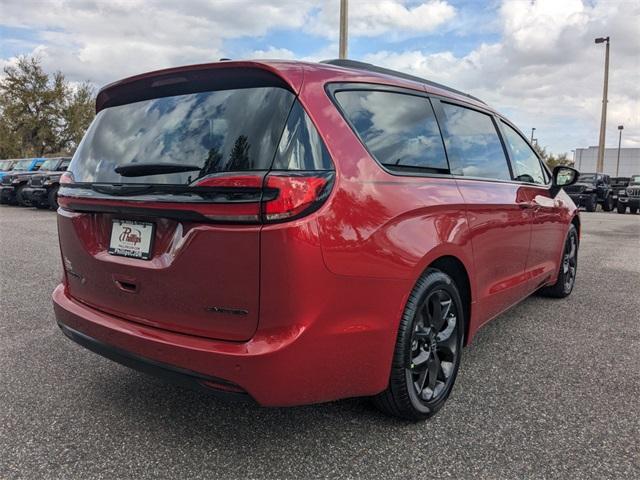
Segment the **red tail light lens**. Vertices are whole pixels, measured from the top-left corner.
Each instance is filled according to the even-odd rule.
[[[292,219],[312,212],[322,205],[330,193],[334,177],[334,172],[324,172],[298,173],[271,173],[267,176],[265,184],[265,193],[270,190],[277,191],[276,198],[269,200],[265,200],[263,204],[263,216],[265,221],[274,222]]]
[[[66,171],[61,176],[58,182],[62,185],[75,183],[75,181],[72,172]]]

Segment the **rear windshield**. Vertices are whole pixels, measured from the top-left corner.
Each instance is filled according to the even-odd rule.
[[[98,113],[81,143],[69,168],[78,183],[119,183],[188,184],[211,173],[236,171],[269,170],[290,110],[295,98],[293,93],[279,87],[260,87],[206,92],[158,98],[104,109]],[[177,173],[131,177],[122,176],[115,172],[116,167],[135,163],[150,164],[166,163],[198,166],[199,170]]]

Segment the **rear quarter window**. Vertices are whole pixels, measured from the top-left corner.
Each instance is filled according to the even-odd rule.
[[[365,145],[377,161],[389,168],[412,169],[448,173],[448,164],[441,136],[431,104],[427,98],[406,94],[392,92],[360,90],[356,91],[339,91],[334,95],[345,116]]]

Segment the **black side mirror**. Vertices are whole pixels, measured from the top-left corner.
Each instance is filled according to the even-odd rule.
[[[570,167],[564,166],[558,166],[554,168],[552,176],[552,184],[550,192],[554,198],[561,188],[574,184],[578,181],[579,176],[579,172],[575,169]]]

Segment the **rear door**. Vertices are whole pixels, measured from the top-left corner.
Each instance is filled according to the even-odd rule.
[[[264,72],[227,75],[224,84],[214,83],[209,90],[201,72],[192,80],[187,72],[175,80],[176,90],[167,89],[172,81],[148,79],[146,89],[121,91],[99,97],[108,106],[98,113],[61,181],[58,227],[69,295],[97,309],[134,321],[165,329],[212,338],[246,341],[256,330],[259,316],[260,206],[264,176],[269,169],[295,95],[275,78],[266,78]],[[154,96],[156,82],[160,87]]]
[[[465,201],[473,248],[478,296],[477,306],[479,318],[485,321],[498,314],[522,298],[526,293],[526,280],[525,269],[531,236],[531,223],[532,217],[525,191],[512,181],[510,167],[493,117],[490,113],[442,100],[437,103],[438,118],[442,128],[452,173],[457,176],[457,185]]]

